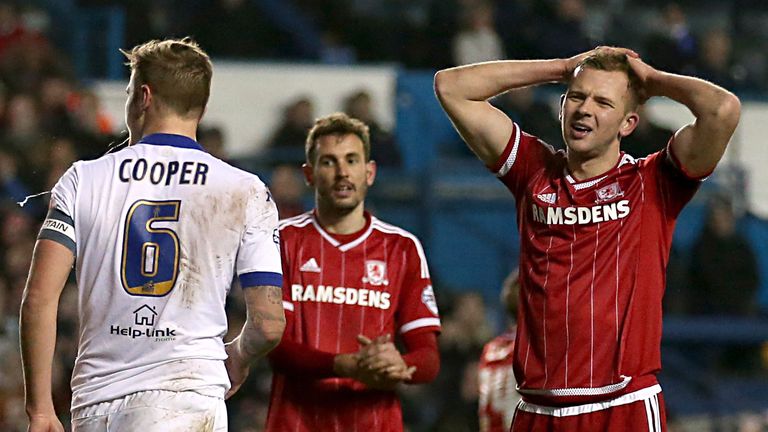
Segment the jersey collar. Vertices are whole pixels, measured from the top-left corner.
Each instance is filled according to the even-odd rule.
[[[337,238],[332,234],[328,232],[322,227],[317,218],[315,211],[312,211],[312,223],[323,238],[335,247],[344,252],[353,248],[365,241],[370,235],[373,230],[372,215],[366,211],[365,213],[366,225],[359,232],[348,235],[343,235]]]
[[[205,151],[199,143],[188,137],[175,134],[155,133],[143,137],[139,142],[139,144],[144,144],[170,146],[180,148],[184,148]]]

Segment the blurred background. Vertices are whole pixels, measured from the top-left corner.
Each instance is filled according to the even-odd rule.
[[[46,194],[19,206],[27,195],[48,191],[74,160],[95,158],[126,138],[123,111],[128,74],[119,50],[155,38],[193,36],[214,58],[214,80],[211,101],[198,138],[212,154],[260,175],[270,186],[283,218],[311,209],[312,198],[299,173],[305,135],[314,118],[340,109],[367,122],[372,128],[373,154],[381,171],[367,204],[376,216],[412,231],[423,240],[445,326],[440,340],[444,366],[436,383],[403,390],[404,414],[410,431],[477,431],[477,362],[482,346],[507,325],[498,298],[500,282],[518,261],[518,245],[512,196],[465,148],[438,105],[432,90],[432,75],[439,68],[485,60],[567,57],[605,43],[630,47],[656,68],[706,78],[736,92],[743,100],[742,121],[723,161],[679,218],[668,273],[661,377],[672,431],[768,431],[768,169],[768,2],[761,0],[297,0],[26,0],[0,3],[0,359],[0,431],[26,430],[18,347],[18,311],[35,237],[47,206]],[[534,135],[562,148],[557,118],[558,85],[507,93],[493,102]],[[73,279],[61,299],[54,383],[56,409],[68,423],[70,374],[76,353],[77,294]],[[667,100],[653,100],[646,106],[640,127],[623,145],[625,151],[639,158],[664,146],[671,133],[693,118],[685,109]],[[270,380],[268,367],[263,362],[229,405],[231,431],[260,431],[266,414]],[[231,328],[238,329],[245,314],[237,287],[230,302]]]

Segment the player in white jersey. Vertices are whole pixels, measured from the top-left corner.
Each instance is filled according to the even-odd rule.
[[[194,139],[209,96],[212,67],[208,56],[191,40],[151,41],[125,53],[132,70],[126,105],[126,121],[130,134],[128,147],[93,161],[76,162],[54,186],[49,214],[39,235],[21,309],[21,340],[30,431],[64,431],[54,411],[51,395],[51,366],[56,336],[56,316],[59,297],[72,265],[76,263],[80,321],[78,354],[72,378],[72,424],[75,431],[223,431],[227,429],[224,398],[243,384],[251,362],[264,355],[280,341],[284,327],[281,293],[282,278],[277,231],[277,210],[265,185],[256,177],[209,155]],[[228,328],[224,304],[235,273],[243,286],[248,316],[239,337],[225,347],[222,338]]]

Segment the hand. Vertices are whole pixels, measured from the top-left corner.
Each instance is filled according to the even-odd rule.
[[[565,67],[562,79],[563,82],[568,82],[573,77],[573,73],[580,63],[587,57],[595,54],[599,52],[612,52],[624,54],[629,58],[639,58],[639,55],[635,51],[626,48],[609,46],[599,46],[591,50],[578,54],[565,60]]]
[[[653,88],[652,82],[654,77],[660,72],[637,57],[629,57],[628,59],[630,66],[637,76],[641,83],[640,103],[645,103],[647,99],[653,96],[657,96],[658,94]]]
[[[250,364],[243,357],[239,346],[240,338],[239,336],[224,346],[228,357],[225,361],[225,365],[231,385],[230,389],[225,396],[226,400],[236,393],[245,381],[249,374]]]
[[[64,428],[62,424],[54,413],[49,414],[33,415],[29,415],[29,421],[28,432],[64,432]]]
[[[391,341],[390,334],[376,337],[373,341],[360,334],[357,339],[361,346],[358,356],[359,356],[358,365],[359,373],[367,378],[379,387],[392,388],[401,382],[410,380],[416,368],[407,365],[399,352]]]

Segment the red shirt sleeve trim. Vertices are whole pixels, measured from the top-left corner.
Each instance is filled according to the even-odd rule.
[[[666,150],[670,163],[684,176],[688,179],[692,180],[699,181],[703,180],[710,176],[714,171],[714,169],[702,175],[695,176],[690,174],[683,165],[678,158],[674,153],[672,145],[674,141],[674,136],[669,141],[667,145]]]
[[[513,150],[517,141],[517,136],[519,133],[519,126],[515,123],[513,123],[513,128],[512,133],[504,150],[499,158],[496,163],[491,166],[487,166],[488,169],[495,174],[497,174],[505,164],[510,157]]]

